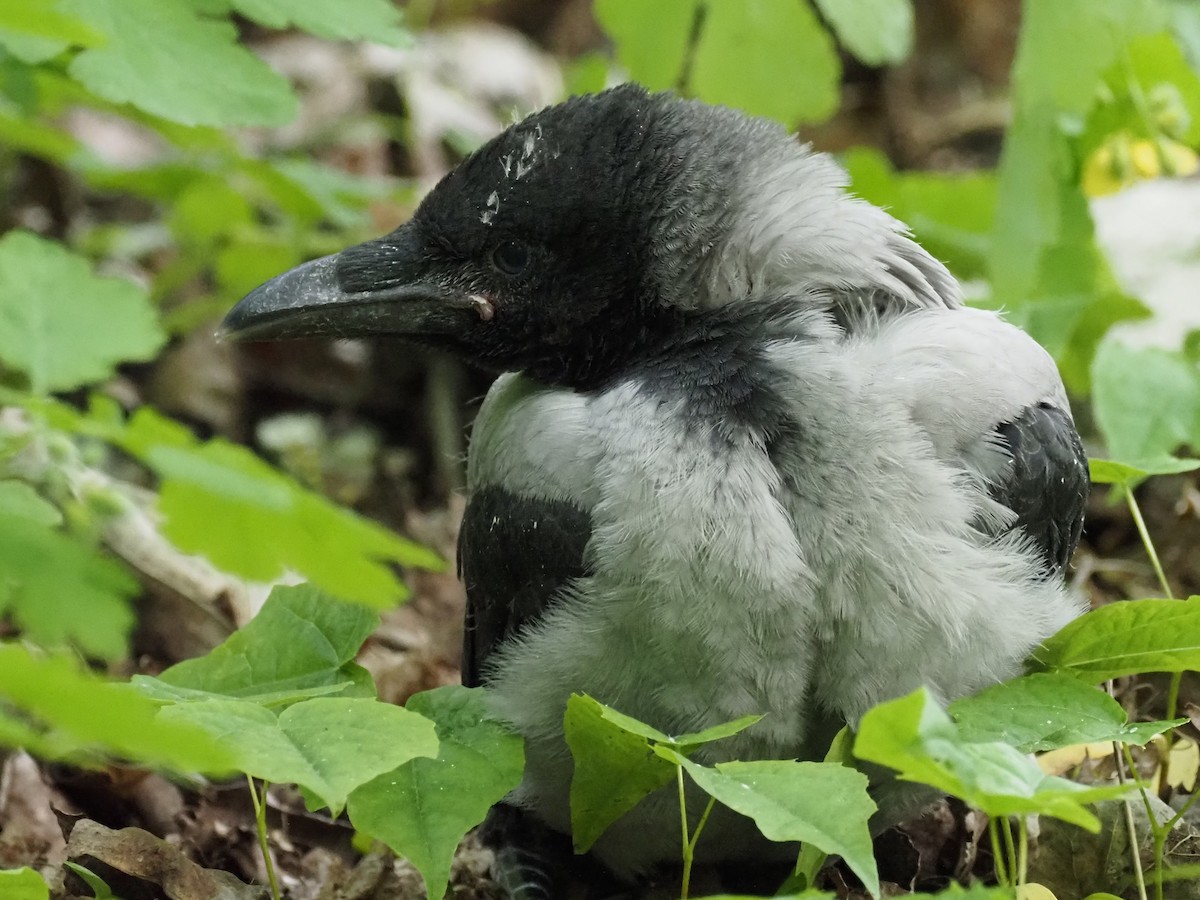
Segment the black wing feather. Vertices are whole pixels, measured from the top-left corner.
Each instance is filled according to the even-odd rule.
[[[1066,412],[1046,402],[1025,409],[1020,416],[997,427],[997,432],[1012,457],[1012,465],[1005,478],[993,487],[992,497],[1017,514],[1016,526],[1029,535],[1043,555],[1049,574],[1055,574],[1065,569],[1080,539],[1089,487],[1087,459],[1074,425]]]
[[[458,550],[459,573],[466,587],[467,601],[462,667],[463,681],[468,687],[481,685],[486,661],[501,643],[544,615],[561,587],[585,574],[584,551],[591,532],[590,514],[571,503],[523,497],[498,487],[479,488],[468,503],[460,530]]]

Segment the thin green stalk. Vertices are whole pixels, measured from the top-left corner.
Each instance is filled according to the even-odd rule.
[[[681,818],[682,850],[683,866],[681,880],[681,900],[688,900],[693,856],[693,844],[690,838],[687,818],[684,775],[682,765],[676,765],[679,805]]]
[[[690,848],[694,851],[696,844],[701,833],[715,804],[715,797],[711,796],[692,835],[690,842]]]
[[[272,857],[269,846],[268,830],[266,818],[268,782],[263,781],[261,799],[252,778],[247,774],[246,778],[249,787],[255,814],[257,835],[273,900],[281,900],[281,895]]]
[[[997,881],[1000,886],[1011,886],[1001,847],[999,832],[998,818],[992,816],[989,820],[988,828],[991,842]]]
[[[1017,887],[1025,885],[1027,879],[1028,849],[1029,842],[1027,821],[1025,816],[1021,814],[1018,818],[1018,848],[1017,881]]]
[[[1130,487],[1126,484],[1123,489],[1128,505],[1136,527],[1147,552],[1163,593],[1167,599],[1175,599],[1168,582],[1137,502]]]
[[[1010,817],[1002,816],[1000,826],[1004,840],[1007,857],[1007,865],[1013,884],[1019,884],[1019,871],[1017,857],[1011,825]]]
[[[1139,900],[1148,900],[1136,829],[1131,806],[1127,799],[1124,802],[1125,817],[1131,857],[1131,862],[1138,890]],[[1155,820],[1145,788],[1141,781],[1132,757],[1127,748],[1113,742],[1117,777],[1119,783],[1123,784],[1127,782],[1122,761],[1124,759],[1128,763],[1130,772],[1136,783],[1146,811],[1150,828],[1154,835]],[[1157,876],[1156,899],[1162,900],[1161,871]],[[1156,870],[1160,869],[1161,857],[1156,849]]]

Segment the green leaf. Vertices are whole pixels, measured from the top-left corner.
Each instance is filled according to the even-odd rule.
[[[1197,435],[1197,423],[1200,419],[1200,384],[1195,367],[1179,354],[1155,348],[1133,349],[1113,339],[1102,344],[1093,364],[1093,402],[1096,420],[1110,454],[1119,459],[1153,459],[1168,456]]]
[[[165,699],[231,697],[267,705],[281,705],[311,696],[314,691],[358,692],[363,684],[371,685],[370,677],[354,660],[362,644],[379,623],[378,615],[364,607],[338,602],[311,585],[275,587],[263,607],[252,620],[203,657],[183,661],[165,670],[158,678],[138,677],[134,682],[150,694]]]
[[[86,652],[104,659],[117,659],[126,651],[126,641],[134,619],[128,601],[138,592],[138,582],[117,563],[101,554],[99,550],[55,526],[62,519],[57,509],[39,497],[27,484],[9,480],[0,482],[0,610],[11,615],[27,638],[45,646],[61,646],[73,643]]]
[[[86,262],[60,245],[23,231],[12,231],[0,240],[0,361],[26,374],[34,393],[68,390],[110,377],[121,361],[151,359],[165,340],[144,290],[129,281],[92,276]]]
[[[1152,672],[1178,672],[1200,670],[1200,596],[1185,601],[1152,599],[1116,602],[1096,609],[1073,621],[1044,643],[1031,656],[1031,666],[1039,671],[1057,672],[1092,683],[1133,674]]]
[[[1010,311],[1010,319],[1029,330],[1055,357],[1071,390],[1087,391],[1091,357],[1100,338],[1115,321],[1145,314],[1144,308],[1117,292],[1096,249],[1090,215],[1077,181],[1078,166],[1064,125],[1081,122],[1095,98],[1103,75],[1137,36],[1159,30],[1162,17],[1154,0],[1115,0],[1098,4],[1088,0],[1032,0],[1023,6],[1021,35],[1014,67],[1014,119],[1005,140],[1000,168],[996,224],[989,265],[995,301]],[[1062,35],[1071,34],[1071,54],[1062,53]]]
[[[867,775],[839,764],[772,760],[720,762],[715,768],[700,766],[678,753],[664,748],[664,752],[687,772],[700,787],[724,805],[753,819],[764,836],[778,842],[798,841],[810,844],[829,854],[839,854],[861,880],[870,894],[880,896],[880,890],[868,822],[876,807],[867,792]]]
[[[698,0],[666,0],[656,3],[647,3],[642,0],[596,0],[594,6],[597,20],[614,42],[617,59],[633,79],[653,90],[663,90],[676,86],[682,73],[685,54],[695,15]]]
[[[92,45],[103,42],[103,36],[77,18],[63,13],[57,9],[55,0],[6,0],[0,7],[0,45],[22,61],[33,64],[52,58],[71,45]]]
[[[49,900],[49,889],[45,882],[37,872],[30,868],[0,870],[0,894],[8,900]]]
[[[62,524],[62,516],[57,507],[45,500],[27,483],[10,479],[0,481],[0,518],[19,518],[38,526],[51,527]]]
[[[1147,478],[1158,475],[1169,475],[1192,471],[1200,467],[1200,460],[1190,459],[1181,459],[1169,456],[1163,456],[1157,458],[1137,461],[1136,463],[1102,459],[1089,459],[1089,471],[1091,481],[1096,484],[1109,484],[1123,487],[1134,488]]]
[[[144,407],[133,416],[126,429],[113,431],[108,438],[146,462],[161,477],[159,509],[164,518],[163,533],[184,551],[203,554],[218,567],[253,580],[272,581],[291,571],[341,598],[380,607],[393,604],[407,595],[388,563],[440,569],[445,565],[435,554],[297,484],[246,449],[217,438],[201,445],[187,430]]]
[[[440,896],[448,880],[454,852],[465,833],[482,821],[490,808],[520,783],[524,766],[523,740],[490,717],[483,690],[449,686],[418,694],[409,700],[407,708],[434,721],[440,745],[436,759],[416,759],[356,789],[349,798],[349,815],[356,828],[378,838],[415,865],[424,878],[430,896]]]
[[[832,115],[839,101],[840,64],[833,42],[808,4],[792,0],[747,0],[741,3],[706,3],[699,39],[691,61],[690,82],[682,87],[705,101],[737,107],[749,113],[774,118],[790,126],[800,121],[820,121]],[[618,60],[634,79],[655,90],[678,87],[686,69],[685,59],[700,0],[672,0],[650,4],[642,0],[598,0],[595,14],[615,43]]]
[[[687,755],[703,745],[735,735],[761,720],[762,715],[750,715],[696,732],[673,737],[584,695],[574,693],[568,700],[564,721],[564,733],[575,763],[571,787],[572,833],[576,852],[585,852],[610,825],[635,806],[642,798],[668,783],[674,774],[675,765],[655,755],[654,746],[663,746]]]
[[[1034,762],[1014,747],[1003,743],[977,743],[966,740],[923,688],[911,694],[871,709],[861,720],[854,753],[862,759],[897,770],[904,779],[927,784],[959,798],[995,817],[1036,813],[1059,818],[1095,832],[1100,823],[1084,804],[1121,795],[1125,787],[1089,787],[1043,774]]]
[[[913,9],[910,0],[816,0],[817,6],[844,46],[857,58],[868,65],[876,66],[903,61],[911,52],[913,40]]]
[[[822,122],[834,113],[840,100],[841,66],[833,42],[808,4],[790,0],[744,0],[740,3],[709,3],[703,36],[696,50],[691,83],[698,97],[710,102],[737,107],[753,115],[771,117],[790,127],[799,122]]]
[[[6,712],[0,722],[0,740],[9,743],[8,737],[18,733],[32,742],[16,744],[49,758],[88,759],[99,753],[119,756],[143,764],[166,767],[182,772],[224,772],[230,770],[230,754],[194,727],[164,722],[158,718],[159,705],[135,692],[128,685],[103,681],[80,669],[70,658],[37,656],[19,644],[0,644],[0,696],[8,710],[18,710],[22,718],[19,722]]]
[[[976,695],[959,699],[951,704],[948,711],[957,723],[959,736],[966,742],[1006,742],[1024,752],[1048,751],[1069,745],[1104,741],[1140,745],[1187,720],[1130,723],[1124,709],[1106,693],[1065,675],[1042,673],[1018,678],[988,688]]]
[[[324,38],[335,40],[366,40],[376,43],[404,46],[411,43],[411,37],[401,25],[401,11],[388,0],[356,0],[352,4],[341,0],[227,0],[228,4],[241,14],[270,28],[280,29],[294,27]]]
[[[909,226],[919,241],[936,257],[943,260],[960,277],[982,277],[991,248],[996,202],[996,180],[993,172],[962,173],[896,172],[884,154],[872,148],[854,148],[843,155],[842,160],[851,177],[855,193],[886,209]]]
[[[237,42],[233,24],[198,15],[182,0],[60,0],[60,9],[85,21],[108,39],[103,45],[82,51],[69,65],[69,74],[99,96],[116,103],[129,103],[163,118],[188,125],[281,125],[293,119],[298,104],[286,80]]]
[[[114,895],[111,889],[103,879],[83,866],[68,860],[62,864],[77,875],[91,890],[94,900],[122,900]]]
[[[564,723],[565,738],[575,761],[570,796],[573,843],[577,853],[588,850],[610,825],[630,810],[647,795],[669,783],[675,773],[675,766],[653,753],[652,742],[662,742],[670,746],[670,739],[656,730],[601,704],[589,697],[574,693],[568,700]]]
[[[676,736],[670,741],[673,745],[679,747],[686,753],[688,750],[738,734],[763,719],[764,715],[756,714],[741,717],[735,720],[710,727],[698,732],[691,732]]]
[[[209,734],[232,754],[238,770],[274,783],[296,783],[319,798],[335,816],[340,814],[350,793],[364,783],[416,757],[433,757],[439,747],[432,722],[409,710],[373,699],[353,698],[318,698],[295,703],[279,714],[254,703],[236,700],[210,700],[165,707],[160,715],[165,721],[192,724]]]

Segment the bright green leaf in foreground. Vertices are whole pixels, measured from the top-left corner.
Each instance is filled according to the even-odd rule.
[[[226,696],[267,705],[282,705],[319,694],[330,693],[361,695],[364,688],[374,696],[370,675],[353,661],[362,644],[379,623],[378,615],[361,606],[340,603],[311,585],[276,587],[256,617],[205,656],[184,661],[167,669],[157,679],[142,677],[134,680],[145,692],[162,699],[209,699]]]
[[[318,797],[337,816],[351,791],[374,778],[416,757],[433,757],[439,747],[432,722],[414,712],[373,699],[323,697],[295,703],[278,714],[254,703],[236,700],[211,700],[171,705],[159,714],[164,721],[195,725],[230,751],[239,770],[272,783],[296,783]]]
[[[409,35],[401,26],[400,10],[388,0],[356,0],[350,3],[345,0],[224,0],[237,12],[268,27],[277,29],[296,27],[318,36],[334,40],[366,40],[381,44],[402,45],[410,41]]]
[[[68,390],[112,376],[118,362],[151,359],[165,340],[145,291],[128,280],[94,277],[85,261],[60,245],[23,231],[12,231],[0,240],[0,360],[8,367],[25,373],[34,393]]]
[[[118,103],[129,103],[166,119],[188,125],[281,125],[293,118],[298,104],[286,80],[239,43],[233,23],[200,15],[180,0],[59,0],[62,11],[77,16],[105,36],[105,43],[84,51],[70,63],[68,73],[103,98]]]
[[[782,760],[736,761],[718,764],[714,769],[698,765],[678,753],[664,749],[671,759],[681,766],[701,788],[726,806],[753,819],[761,832],[770,840],[783,842],[798,841],[813,845],[828,854],[839,854],[860,879],[871,895],[880,896],[880,888],[868,822],[876,807],[867,793],[868,778],[862,773],[839,764]]]
[[[995,817],[1035,813],[1050,815],[1096,832],[1100,824],[1085,804],[1123,794],[1124,786],[1090,787],[1043,774],[1034,762],[1016,748],[1004,743],[974,743],[964,738],[946,713],[935,703],[924,688],[870,710],[861,721],[854,751],[859,758],[897,770],[903,779],[926,784],[957,797]]]
[[[0,895],[7,900],[48,900],[49,896],[48,886],[38,873],[29,867],[24,868],[0,870]]]
[[[440,896],[449,876],[455,850],[466,832],[482,821],[490,808],[520,783],[524,767],[523,740],[490,718],[482,690],[450,685],[413,696],[406,708],[435,722],[439,744],[436,759],[417,758],[355,790],[349,800],[349,815],[356,828],[381,840],[420,870],[431,896]]]
[[[138,694],[127,685],[103,681],[81,670],[75,662],[67,658],[37,656],[18,644],[0,645],[0,697],[6,708],[20,714],[0,713],[0,743],[24,747],[48,758],[93,759],[99,754],[120,757],[140,763],[183,771],[226,772],[232,767],[229,754],[198,729],[189,725],[168,723],[158,718],[159,704]]]
[[[696,732],[673,737],[584,695],[575,694],[569,698],[564,719],[564,733],[575,763],[571,787],[572,835],[577,852],[585,852],[610,825],[631,809],[644,797],[668,783],[675,774],[676,764],[654,754],[654,746],[664,746],[685,756],[705,744],[735,735],[759,721],[763,717],[754,714]]]
[[[29,639],[45,646],[61,646],[72,643],[88,653],[104,659],[118,658],[125,652],[127,637],[134,620],[128,603],[138,590],[137,582],[121,565],[99,553],[97,549],[56,526],[60,517],[57,509],[39,497],[27,484],[9,480],[0,483],[0,613],[8,613]]]
[[[644,797],[669,783],[675,774],[675,766],[652,752],[651,741],[669,742],[669,738],[658,731],[620,714],[589,697],[575,694],[569,698],[564,721],[564,733],[575,763],[570,792],[570,804],[574,847],[578,853],[588,850],[608,827],[640,802]]]
[[[1101,459],[1089,459],[1090,480],[1095,484],[1108,484],[1120,487],[1135,488],[1143,481],[1151,476],[1178,474],[1195,470],[1200,467],[1200,460],[1164,456],[1151,459],[1140,460],[1135,463]]]
[[[913,8],[910,0],[815,0],[822,15],[834,30],[842,44],[863,63],[876,66],[903,61],[911,51],[913,39]]]
[[[1200,670],[1200,596],[1185,601],[1149,599],[1111,603],[1079,617],[1043,643],[1031,656],[1036,670],[1062,673],[1094,684],[1113,678],[1148,672],[1176,672]]]
[[[1142,745],[1155,736],[1185,721],[1131,723],[1121,705],[1101,690],[1064,675],[1041,673],[1013,679],[952,703],[948,711],[957,723],[959,736],[967,742],[1005,742],[1025,752],[1046,751],[1070,745],[1103,741]]]

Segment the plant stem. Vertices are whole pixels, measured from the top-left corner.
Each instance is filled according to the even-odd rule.
[[[988,826],[994,860],[994,867],[997,877],[997,881],[1000,886],[1010,886],[1007,869],[1004,863],[1004,856],[1001,849],[998,820],[996,817],[990,817]]]
[[[689,829],[686,809],[685,784],[682,765],[677,765],[676,767],[682,837],[682,852],[683,864],[681,880],[681,900],[688,900],[694,845],[689,835]]]
[[[1028,859],[1028,828],[1026,816],[1020,815],[1018,819],[1018,851],[1017,878],[1016,882],[1018,887],[1022,886],[1026,883]]]
[[[1136,527],[1147,552],[1165,598],[1175,599],[1168,582],[1137,502],[1130,487],[1126,484],[1123,489],[1127,502]]]
[[[1019,884],[1019,873],[1016,853],[1010,819],[1006,816],[1001,818],[1000,827],[1003,835],[1007,857],[1007,865],[1011,881],[1014,885]]]
[[[1138,890],[1139,900],[1148,900],[1135,823],[1130,803],[1126,798],[1124,802],[1125,818],[1131,857],[1131,862]],[[1127,748],[1123,748],[1117,742],[1113,742],[1117,777],[1120,784],[1126,784],[1123,761],[1127,753],[1130,773],[1137,783],[1147,814],[1149,824],[1153,834],[1155,821],[1146,791],[1142,785],[1132,758]],[[1161,900],[1161,871],[1158,877],[1159,886],[1155,896]],[[1160,860],[1156,854],[1156,869],[1161,869]]]
[[[268,783],[263,781],[261,799],[252,778],[248,775],[246,777],[255,813],[257,835],[273,900],[281,900],[281,896],[272,856],[270,852],[266,816]]]
[[[708,2],[699,2],[695,7],[682,62],[676,85],[677,92],[683,96],[690,96],[690,85],[697,50],[703,31],[708,12]]]

